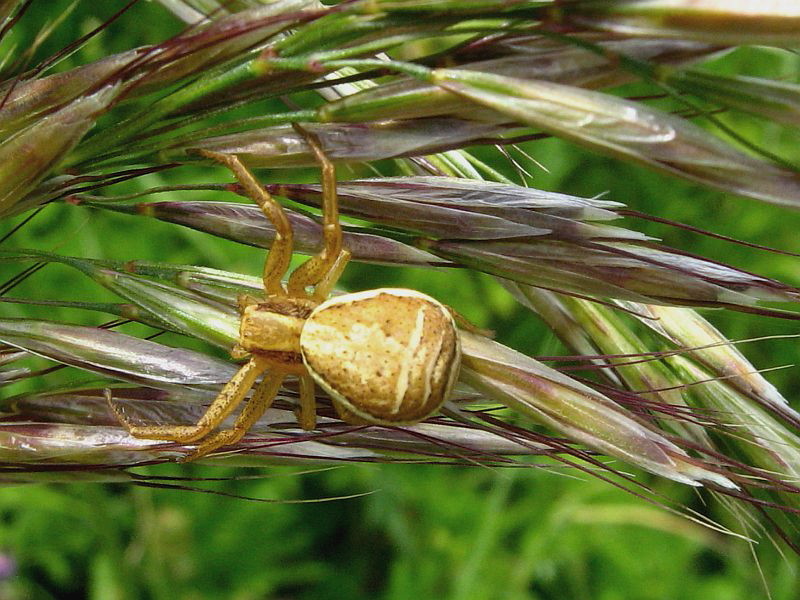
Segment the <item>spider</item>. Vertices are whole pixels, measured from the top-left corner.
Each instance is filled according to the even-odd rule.
[[[258,205],[277,231],[263,267],[264,298],[239,297],[241,317],[239,340],[230,354],[237,359],[248,359],[224,387],[195,425],[133,425],[111,404],[119,420],[134,437],[188,443],[199,442],[195,450],[182,460],[192,461],[240,440],[272,404],[286,375],[298,376],[300,396],[296,419],[305,431],[316,428],[315,382],[329,394],[340,417],[347,422],[391,425],[414,424],[437,412],[449,396],[457,378],[461,356],[460,343],[452,310],[429,296],[409,289],[382,288],[327,298],[347,264],[351,254],[344,248],[339,220],[335,170],[315,135],[296,125],[295,129],[304,137],[322,171],[323,249],[293,271],[284,286],[283,282],[293,251],[293,232],[285,212],[236,156],[200,149],[202,155],[225,166],[234,174],[245,194]],[[214,431],[244,399],[253,386],[255,390],[230,429]]]

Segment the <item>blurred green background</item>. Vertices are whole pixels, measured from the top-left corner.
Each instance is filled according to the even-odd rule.
[[[0,574],[5,560],[16,563],[15,575],[0,581],[0,600],[21,598],[290,599],[422,599],[686,599],[727,600],[766,597],[765,583],[775,600],[797,598],[797,558],[781,554],[764,538],[757,548],[759,568],[748,545],[700,526],[588,476],[556,469],[499,470],[479,467],[349,465],[318,473],[300,474],[297,468],[264,469],[262,479],[208,484],[205,488],[276,501],[267,504],[194,492],[146,488],[127,484],[7,486],[0,488]],[[525,145],[525,150],[548,169],[531,168],[535,187],[586,196],[604,194],[637,210],[758,243],[798,252],[799,218],[789,211],[704,190],[588,153],[555,139]],[[85,207],[53,204],[4,244],[8,248],[36,248],[70,255],[127,260],[140,259],[202,265],[258,275],[264,252],[152,220],[94,211]],[[389,285],[413,287],[449,303],[479,325],[494,329],[500,341],[535,356],[566,352],[537,318],[516,304],[491,278],[464,271],[442,272],[351,265],[341,282],[345,289],[354,290]],[[800,282],[797,260],[721,242],[662,225],[628,219],[625,225],[664,239],[666,244],[794,284]],[[156,3],[141,2],[88,45],[58,66],[58,71],[140,44],[159,41],[181,30],[181,25]],[[112,295],[66,267],[50,265],[9,294],[38,299],[113,300]],[[798,81],[798,58],[787,53],[751,48],[718,59],[713,69]],[[738,132],[790,160],[798,160],[798,133],[737,115],[721,115]],[[704,313],[732,339],[797,332],[792,322],[710,310]],[[92,29],[119,7],[79,3],[38,54],[45,56]],[[728,512],[688,488],[639,474],[670,502],[681,503],[734,527]],[[749,343],[744,350],[760,368],[798,363],[798,344],[794,339]],[[226,172],[185,167],[165,175],[152,175],[129,185],[138,189],[166,183],[230,181]],[[37,2],[12,34],[22,44],[69,3]],[[97,324],[99,317],[85,312],[3,305],[3,314]],[[799,396],[800,368],[789,368],[766,375],[792,400]],[[240,472],[191,465],[153,468],[151,473],[219,477]],[[264,181],[315,179],[315,172],[264,172]],[[324,498],[366,492],[358,499],[298,504],[294,500]],[[186,340],[167,334],[160,342],[186,345]],[[18,271],[3,265],[2,282]],[[0,236],[22,219],[0,225]],[[491,149],[479,149],[479,156],[498,157]],[[519,179],[506,163],[496,167]]]

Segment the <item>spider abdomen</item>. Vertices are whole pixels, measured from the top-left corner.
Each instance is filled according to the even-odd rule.
[[[461,355],[458,335],[454,320],[448,309],[433,298],[412,290],[385,288],[350,294],[329,299],[314,310],[305,323],[300,338],[303,361],[313,379],[335,399],[356,415],[374,423],[391,424],[416,423],[438,411],[451,392],[457,378]]]

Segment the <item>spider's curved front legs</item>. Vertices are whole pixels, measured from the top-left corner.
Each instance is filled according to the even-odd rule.
[[[288,292],[290,296],[301,297],[305,296],[307,287],[314,286],[313,299],[321,301],[327,297],[341,275],[350,257],[350,253],[343,248],[342,233],[339,217],[335,167],[323,152],[320,142],[316,135],[294,123],[293,128],[305,139],[321,168],[323,227],[323,249],[294,270],[288,281]]]
[[[252,397],[242,410],[231,429],[219,431],[205,439],[197,448],[195,452],[185,457],[183,461],[191,461],[204,456],[222,446],[233,444],[239,441],[258,420],[270,407],[278,393],[285,376],[283,372],[275,371],[267,374],[255,389]]]
[[[181,443],[190,443],[206,436],[226,418],[242,401],[257,379],[270,366],[267,360],[257,356],[252,356],[223,388],[195,425],[132,425],[113,403],[110,391],[106,389],[106,399],[118,419],[134,437],[140,438],[171,441]],[[186,460],[191,460],[209,452],[220,445],[211,446],[208,439]],[[284,376],[284,373],[275,373],[279,378],[277,383],[278,387]],[[270,404],[277,392],[277,388],[269,399]]]
[[[293,251],[293,230],[284,209],[259,183],[252,174],[236,156],[207,150],[198,150],[200,154],[225,166],[231,170],[241,185],[245,194],[256,202],[275,229],[275,237],[268,253],[263,272],[264,287],[267,295],[286,296],[282,283],[282,279],[288,269]]]

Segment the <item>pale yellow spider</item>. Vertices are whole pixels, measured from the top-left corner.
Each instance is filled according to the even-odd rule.
[[[266,191],[236,156],[203,150],[201,154],[230,168],[248,197],[257,203],[277,231],[263,270],[265,298],[240,297],[241,320],[239,341],[231,353],[234,358],[249,358],[194,425],[132,425],[111,405],[122,423],[134,437],[187,443],[200,442],[195,451],[183,460],[193,460],[241,439],[273,402],[286,375],[298,375],[300,395],[297,421],[305,431],[316,428],[314,381],[330,395],[339,415],[346,421],[392,425],[417,423],[438,411],[449,396],[457,378],[461,355],[458,335],[451,310],[432,298],[413,290],[383,288],[326,299],[351,256],[343,247],[333,164],[325,157],[315,136],[298,127],[322,167],[323,250],[292,271],[285,287],[282,282],[293,252],[293,232],[283,208]],[[230,429],[213,432],[232,412],[255,384],[254,392]]]

